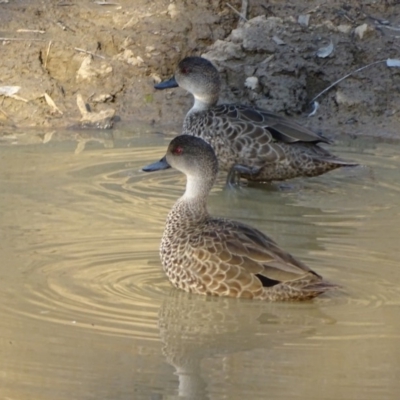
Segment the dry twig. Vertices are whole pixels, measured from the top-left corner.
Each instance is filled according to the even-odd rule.
[[[57,106],[51,97],[46,93],[44,93],[44,97],[47,103],[52,109],[53,112],[58,112],[59,114],[63,115],[63,113]]]
[[[242,16],[244,16],[244,18],[247,22],[248,3],[248,0],[242,0],[241,13]]]
[[[103,6],[119,6],[119,3],[104,1],[94,1],[95,4]]]
[[[52,40],[50,40],[50,41],[47,48],[46,56],[44,64],[45,69],[47,67],[47,63],[50,50],[50,48],[52,44]]]
[[[344,76],[333,83],[322,91],[309,102],[312,103],[323,94],[325,93],[342,81],[349,77],[350,76],[367,68],[373,65],[380,63],[386,62],[388,60],[379,60],[364,66]]]
[[[85,53],[95,57],[98,57],[102,59],[105,59],[105,57],[88,51],[80,48],[76,48],[76,46],[74,49],[79,52]]]
[[[230,4],[228,3],[225,4],[230,8],[238,15],[244,20],[247,22],[248,21],[246,17],[243,15]],[[243,0],[245,1],[247,0]]]
[[[46,32],[42,30],[26,29],[18,29],[17,32],[30,33],[38,33],[43,34]]]
[[[0,41],[45,41],[45,39],[26,38],[14,38],[0,37]]]
[[[0,111],[7,119],[11,119],[5,111],[1,108],[0,107]]]

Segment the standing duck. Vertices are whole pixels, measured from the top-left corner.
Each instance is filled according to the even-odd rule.
[[[185,291],[200,294],[236,297],[274,301],[312,299],[333,286],[323,280],[321,276],[283,250],[271,239],[255,228],[233,220],[210,217],[207,208],[207,197],[215,181],[218,170],[218,162],[213,148],[201,138],[188,135],[180,135],[172,140],[164,158],[157,163],[157,170],[172,167],[184,173],[187,177],[186,190],[182,197],[177,201],[168,215],[160,249],[160,255],[163,267],[169,279],[174,286]]]
[[[217,105],[220,93],[221,83],[219,73],[212,63],[205,58],[197,57],[187,57],[178,64],[174,77],[167,81],[158,84],[154,87],[160,90],[179,86],[191,93],[194,97],[194,104],[187,114],[184,120],[182,133],[200,137],[212,146],[218,158],[220,170],[228,171],[228,183],[233,184],[241,177],[251,181],[259,181],[263,182],[284,180],[303,176],[307,177],[316,176],[343,166],[354,166],[358,164],[340,159],[318,145],[318,143],[329,143],[328,139],[292,121],[264,110],[250,106],[238,104],[225,104]]]

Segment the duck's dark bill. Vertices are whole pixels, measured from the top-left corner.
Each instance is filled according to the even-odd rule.
[[[175,77],[172,77],[171,79],[161,82],[155,85],[154,86],[155,89],[161,90],[169,88],[173,88],[178,87],[178,85],[175,79]]]
[[[161,160],[154,163],[148,165],[142,168],[142,171],[146,172],[150,172],[167,169],[171,167],[170,166],[166,160],[166,159],[165,155]]]

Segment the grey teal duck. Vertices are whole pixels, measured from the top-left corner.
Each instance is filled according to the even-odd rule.
[[[157,169],[164,169],[172,167],[184,173],[187,178],[185,194],[177,201],[168,215],[161,243],[160,254],[163,267],[169,279],[174,286],[185,291],[200,294],[248,298],[274,301],[311,299],[333,287],[307,266],[279,248],[274,241],[256,229],[236,221],[211,217],[207,210],[207,197],[215,181],[218,170],[218,162],[212,147],[200,138],[188,135],[179,135],[170,142],[166,156],[158,162]]]
[[[218,158],[220,170],[228,171],[228,182],[233,183],[241,177],[251,181],[265,181],[284,180],[302,176],[307,177],[316,176],[343,166],[354,166],[358,164],[335,157],[317,143],[329,143],[328,139],[290,120],[264,110],[245,105],[229,104],[217,105],[220,93],[221,83],[219,73],[211,62],[201,57],[187,57],[180,62],[172,79],[155,85],[155,89],[164,89],[179,86],[194,95],[194,104],[187,114],[184,120],[182,133],[200,137],[212,146]]]

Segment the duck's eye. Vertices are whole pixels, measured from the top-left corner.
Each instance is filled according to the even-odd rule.
[[[183,148],[180,146],[178,146],[171,152],[176,155],[181,155],[183,152]]]
[[[181,73],[184,74],[188,74],[190,71],[191,70],[187,67],[182,67],[181,69]]]

